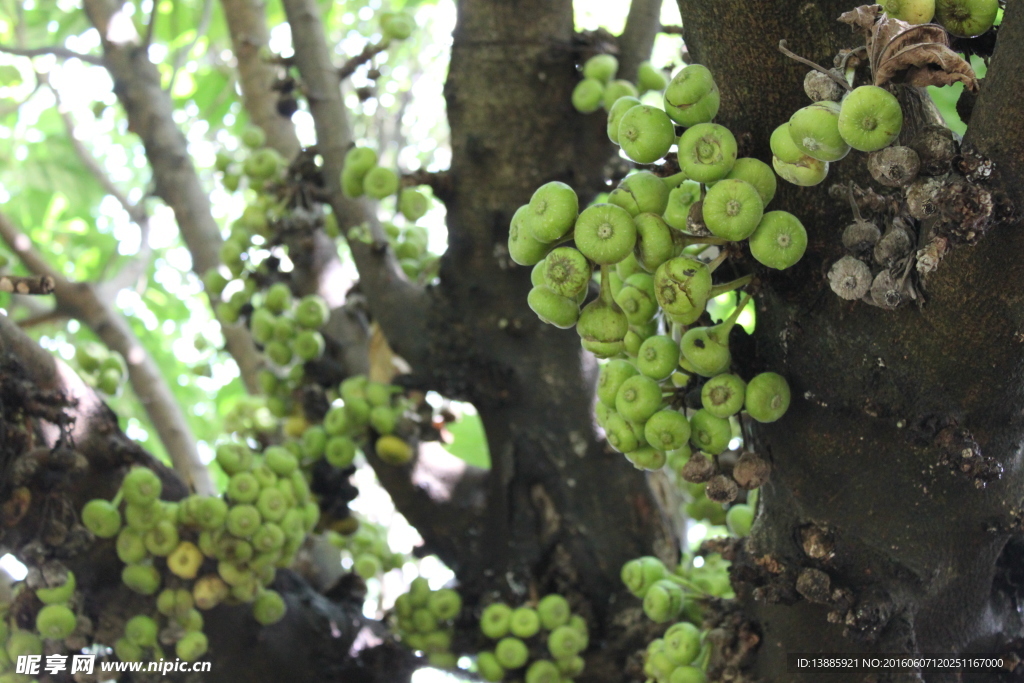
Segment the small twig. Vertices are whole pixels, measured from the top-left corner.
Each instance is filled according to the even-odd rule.
[[[788,49],[786,40],[780,40],[778,48],[783,54],[826,75],[835,82],[841,85],[847,91],[852,91],[852,86],[843,78],[838,76],[830,71],[813,62],[794,53]]]
[[[14,322],[22,329],[29,329],[36,326],[65,320],[71,316],[58,306],[50,310],[40,314],[31,316]]]
[[[157,19],[159,3],[154,0],[148,21],[146,27],[146,31],[142,45],[142,49],[147,51],[151,45],[155,30],[156,19]]]
[[[56,285],[55,279],[51,276],[47,275],[39,276],[17,276],[5,275],[0,277],[0,291],[25,295],[45,295],[53,293]]]
[[[415,187],[421,185],[428,185],[433,191],[435,196],[444,203],[451,196],[453,189],[453,180],[449,171],[442,171],[432,172],[421,169],[416,171],[402,175],[401,180],[402,187]]]
[[[371,60],[375,56],[386,49],[389,45],[389,41],[385,41],[375,44],[367,44],[361,53],[347,60],[338,71],[339,80],[343,80],[353,74],[357,68]]]
[[[171,74],[166,91],[171,94],[178,74],[188,59],[188,56],[194,48],[200,38],[206,31],[212,16],[212,0],[205,0],[200,20],[197,27],[195,36],[189,45],[180,49],[175,55]],[[153,4],[155,9],[156,3]]]
[[[104,64],[102,58],[97,56],[79,53],[69,49],[59,46],[51,46],[36,48],[20,48],[4,45],[0,45],[0,52],[23,57],[32,57],[50,55],[67,59],[78,59],[86,63],[100,66]]]
[[[679,35],[683,35],[683,26],[670,26],[662,25],[659,30],[659,32],[667,34]]]

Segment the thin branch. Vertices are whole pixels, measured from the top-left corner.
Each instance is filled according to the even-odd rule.
[[[33,57],[51,55],[65,59],[76,59],[89,64],[103,66],[103,61],[102,57],[80,53],[74,51],[60,46],[51,46],[36,48],[22,48],[4,45],[0,45],[0,52],[23,57]]]
[[[0,292],[15,293],[23,295],[47,295],[53,293],[56,285],[55,279],[49,275],[23,276],[4,275],[0,277]]]
[[[46,283],[48,290],[56,295],[58,310],[65,311],[86,325],[110,348],[120,353],[126,362],[132,387],[145,409],[169,455],[176,470],[197,492],[213,494],[215,490],[208,471],[199,457],[195,439],[181,410],[162,373],[136,337],[124,317],[112,307],[111,300],[101,298],[94,287],[86,283],[72,283],[55,270],[33,247],[28,237],[21,233],[7,217],[0,212],[0,237],[30,270],[36,274],[35,280]],[[0,279],[0,289],[3,283],[8,277]]]
[[[807,59],[796,54],[788,49],[786,40],[780,40],[778,47],[779,51],[788,57],[826,75],[832,80],[840,85],[847,91],[852,91],[852,86],[846,79],[841,77],[829,70]]]
[[[387,49],[390,42],[386,40],[379,43],[368,43],[361,53],[347,60],[338,71],[339,80],[344,80],[350,76],[362,65],[368,62],[379,53]]]
[[[632,0],[623,32],[618,38],[619,54],[619,78],[635,79],[639,65],[650,57],[656,35],[660,26],[660,17],[663,0]]]
[[[200,20],[196,28],[196,32],[195,36],[189,45],[178,50],[174,56],[172,72],[166,89],[168,93],[172,92],[178,74],[186,62],[188,58],[201,36],[205,34],[208,28],[212,15],[212,0],[204,0],[204,3]],[[156,2],[154,2],[154,14],[155,12]]]
[[[330,204],[346,236],[357,226],[368,222],[373,236],[372,243],[383,242],[375,238],[383,232],[368,202],[348,200],[341,192],[340,179],[344,156],[352,141],[348,113],[343,103],[336,70],[333,66],[316,0],[284,0],[284,7],[292,32],[296,63],[305,86],[317,136],[317,147],[324,159],[324,184],[330,194]],[[423,367],[429,362],[426,319],[430,303],[423,290],[409,282],[402,272],[392,251],[350,240],[349,244],[371,312],[380,325],[393,348],[415,367]]]
[[[236,61],[243,106],[252,121],[265,132],[267,145],[280,153],[288,160],[294,159],[300,150],[300,144],[291,120],[277,112],[278,93],[272,87],[278,77],[279,67],[265,62],[260,56],[261,49],[269,45],[269,34],[262,4],[254,0],[220,0],[231,37],[233,53]]]
[[[671,35],[678,35],[682,36],[684,31],[683,26],[667,25],[663,25],[659,27],[659,32]]]
[[[141,138],[154,175],[155,193],[173,210],[182,236],[191,255],[194,272],[201,277],[208,271],[219,266],[219,252],[222,242],[219,226],[213,218],[209,197],[202,186],[188,150],[186,139],[173,120],[173,106],[169,96],[160,86],[160,74],[145,52],[132,43],[113,43],[106,38],[110,21],[119,6],[111,0],[85,0],[84,5],[88,17],[101,34],[105,55],[105,63],[115,84],[114,89],[128,117],[130,129]],[[251,393],[258,393],[256,374],[264,362],[247,331],[243,326],[222,324],[228,350],[237,363],[244,382]],[[212,306],[219,302],[216,296],[210,296]]]
[[[37,326],[65,320],[71,316],[58,306],[43,313],[15,321],[18,326],[24,330]]]
[[[449,170],[432,172],[421,169],[401,175],[401,187],[415,187],[423,184],[431,187],[435,196],[444,203],[452,196],[454,180]]]

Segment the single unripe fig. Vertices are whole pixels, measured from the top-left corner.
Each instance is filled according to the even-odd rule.
[[[529,657],[529,651],[525,643],[520,639],[513,637],[503,637],[497,644],[495,648],[495,655],[500,665],[507,669],[516,669],[525,665]]]
[[[902,128],[903,120],[902,110],[896,97],[884,89],[876,86],[866,85],[855,89],[843,99],[838,120],[838,129],[843,139],[852,147],[860,151],[872,152],[885,148],[897,139]]]
[[[477,668],[481,677],[486,681],[497,683],[503,680],[505,676],[505,671],[491,651],[484,651],[477,654]]]
[[[935,20],[951,33],[958,36],[969,37],[980,35],[992,27],[998,12],[999,4],[997,0],[935,0]]]
[[[573,657],[586,648],[586,635],[573,626],[566,624],[555,628],[549,635],[547,641],[548,650],[552,656],[558,659]]]
[[[807,95],[813,102],[817,102],[826,100],[835,101],[839,101],[847,91],[837,82],[826,74],[817,70],[809,70],[805,76],[803,84],[804,90]],[[841,72],[837,72],[837,75],[842,78]]]
[[[788,409],[791,399],[790,388],[784,377],[774,372],[764,372],[751,379],[747,386],[745,402],[745,408],[747,412],[754,420],[764,423],[773,422],[781,418]]]
[[[253,152],[243,163],[243,173],[247,176],[255,181],[263,181],[268,180],[277,174],[284,165],[284,160],[276,150],[268,148],[264,148]]]
[[[581,291],[586,291],[592,276],[591,265],[585,256],[579,251],[571,247],[560,247],[551,251],[545,259],[544,285],[553,292],[569,299],[575,299]]]
[[[684,621],[675,624],[666,631],[663,637],[664,646],[663,651],[670,661],[676,666],[686,666],[695,661],[700,652],[701,644],[700,631],[694,624]]]
[[[732,437],[732,430],[729,420],[715,416],[705,409],[697,410],[690,418],[691,434],[690,440],[694,447],[711,455],[716,455],[726,449]]]
[[[740,504],[731,506],[726,514],[726,523],[731,532],[737,536],[744,537],[749,535],[754,516],[754,509],[749,505]]]
[[[675,135],[673,123],[665,112],[658,108],[646,105],[631,107],[621,118],[618,134],[618,142],[626,156],[638,163],[651,163],[665,156],[675,141]]]
[[[750,236],[761,221],[764,203],[756,188],[748,182],[737,179],[724,179],[714,184],[708,191],[702,203],[702,216],[705,224],[715,236],[732,241],[740,241]]]
[[[226,527],[229,533],[238,538],[249,538],[260,526],[262,519],[259,511],[255,506],[246,504],[232,506],[226,517]],[[280,496],[280,493],[269,489],[261,492],[259,498]]]
[[[176,524],[166,520],[161,520],[151,529],[147,531],[144,537],[144,541],[147,549],[152,555],[163,557],[169,555],[177,546],[179,542],[179,537]]]
[[[524,683],[560,683],[563,679],[556,665],[552,661],[546,660],[536,660],[530,664],[526,672]]]
[[[597,388],[598,399],[607,406],[614,407],[615,403],[615,397],[621,384],[627,379],[639,373],[635,366],[627,360],[614,359],[610,361],[601,368],[598,379]]]
[[[720,335],[714,332],[714,328],[704,327],[694,327],[687,331],[682,337],[680,345],[682,356],[690,365],[693,372],[706,377],[712,377],[727,370],[731,362],[731,355],[728,344],[728,334]]]
[[[439,620],[446,621],[454,619],[462,609],[462,600],[458,593],[452,589],[441,589],[431,593],[428,599],[428,608]]]
[[[175,646],[175,652],[177,657],[185,661],[193,661],[199,658],[205,654],[208,648],[208,640],[206,635],[200,631],[190,631],[177,642]]]
[[[767,206],[773,198],[777,189],[777,183],[775,174],[769,165],[757,159],[747,157],[737,159],[726,178],[742,180],[751,184],[757,191],[762,200],[763,206]]]
[[[578,111],[585,114],[594,112],[601,108],[603,99],[605,86],[602,82],[592,78],[584,78],[575,86],[571,96],[571,101],[574,108]]]
[[[661,91],[667,88],[668,80],[662,71],[654,67],[650,61],[644,61],[639,66],[637,72],[637,82],[638,88],[641,92],[652,91]]]
[[[727,418],[739,412],[743,407],[744,403],[746,383],[738,376],[731,374],[719,374],[706,382],[701,391],[701,399],[703,408],[715,417]]]
[[[660,266],[656,271],[654,277],[655,294],[659,305],[671,316],[686,317],[703,311],[711,290],[711,274],[706,264],[685,255],[671,259]]]
[[[377,454],[385,463],[396,466],[407,464],[412,459],[413,451],[412,447],[399,437],[392,435],[380,436],[375,445],[375,450]]]
[[[626,210],[611,204],[596,204],[584,210],[577,218],[574,237],[576,245],[583,255],[599,264],[613,264],[623,259],[633,250],[636,239],[636,228],[632,218]]]
[[[529,205],[525,204],[516,210],[509,227],[509,256],[520,265],[534,265],[540,262],[548,253],[553,245],[546,244],[537,239],[523,221],[529,210]]]
[[[208,530],[215,530],[223,526],[225,520],[227,515],[227,504],[222,499],[213,497],[203,497],[196,507],[195,514],[196,521],[201,528]]]
[[[490,639],[497,640],[504,637],[509,632],[512,609],[507,605],[503,603],[494,603],[485,608],[481,615],[480,622],[481,632]]]
[[[81,517],[84,525],[99,538],[110,538],[118,534],[121,527],[121,516],[117,508],[108,501],[101,499],[92,499],[83,508]]]
[[[257,597],[253,604],[253,617],[262,625],[270,625],[276,623],[282,619],[286,611],[286,606],[282,597],[278,592],[271,590],[264,590]]]
[[[129,503],[144,507],[148,506],[158,499],[162,489],[162,485],[158,476],[150,469],[143,467],[133,467],[125,477],[122,483],[122,488],[125,500]]]
[[[686,598],[682,587],[670,580],[664,579],[654,583],[646,593],[643,599],[643,609],[648,618],[657,623],[664,623],[678,617],[682,610]]]
[[[326,301],[318,295],[313,294],[303,297],[298,303],[295,310],[295,321],[301,326],[307,329],[319,329],[325,324],[330,314],[330,310]]]
[[[637,232],[637,238],[634,250],[635,259],[640,268],[652,274],[661,264],[673,257],[675,250],[675,244],[671,230],[663,219],[655,213],[641,213],[633,219]]]
[[[637,367],[641,373],[657,381],[661,381],[668,378],[677,367],[680,350],[678,344],[668,335],[654,335],[643,341],[637,353]]]
[[[266,139],[264,131],[260,128],[250,124],[242,133],[240,137],[243,145],[251,149],[257,149],[263,147]]]
[[[510,620],[510,631],[514,637],[524,639],[529,638],[539,632],[540,628],[540,620],[536,610],[528,607],[521,607],[513,610]]]
[[[913,24],[922,24],[931,22],[936,10],[936,0],[886,0],[881,4],[884,11],[891,17]]]
[[[368,170],[363,179],[363,189],[365,194],[370,197],[376,199],[383,199],[396,193],[399,187],[399,179],[397,174],[393,170],[378,166]]]
[[[805,155],[795,162],[783,162],[777,157],[773,157],[773,167],[777,174],[786,181],[799,186],[811,186],[816,185],[823,181],[828,174],[829,164]]]
[[[666,113],[677,123],[688,127],[711,121],[718,112],[720,104],[720,96],[718,88],[709,70],[705,66],[693,64],[685,67],[674,76],[665,90],[664,101]]]
[[[558,627],[567,624],[572,616],[570,607],[568,602],[562,595],[553,593],[547,595],[540,600],[536,608],[541,621],[542,626],[545,630],[552,631]]]
[[[129,619],[125,624],[125,637],[134,644],[141,647],[151,647],[157,644],[158,626],[155,620],[148,616],[142,615],[137,615]]]
[[[917,176],[920,170],[920,159],[918,155],[912,148],[903,146],[889,146],[868,155],[868,169],[874,179],[883,185],[890,187],[902,187],[913,181]]]
[[[641,325],[651,320],[657,311],[658,305],[654,294],[653,278],[645,273],[636,273],[627,277],[615,298],[615,302],[622,310],[631,325]]]
[[[618,99],[625,97],[636,97],[638,94],[636,87],[630,82],[625,80],[613,80],[606,86],[602,101],[603,106],[608,112]]]
[[[571,229],[578,216],[578,198],[572,188],[561,182],[553,181],[540,186],[534,193],[521,220],[536,240],[546,243],[558,241]]]
[[[329,438],[325,447],[324,458],[331,466],[341,469],[348,467],[354,460],[356,453],[356,445],[350,438],[343,435],[338,435]]]
[[[296,471],[298,464],[297,458],[288,449],[281,446],[270,446],[265,449],[264,454],[264,462],[274,473],[281,477],[289,476],[292,472]]]
[[[629,561],[623,565],[620,576],[627,589],[635,596],[642,599],[646,594],[648,589],[656,582],[662,579],[667,575],[668,571],[660,559],[652,556],[645,556]]]
[[[789,123],[789,133],[796,147],[804,154],[820,161],[831,162],[844,158],[850,152],[850,145],[840,133],[839,120],[841,109],[839,104],[829,101],[821,101],[800,109],[791,116]]]
[[[668,679],[668,683],[707,683],[707,679],[706,674],[703,669],[692,666],[682,666],[674,669]]]
[[[790,267],[799,261],[805,253],[807,245],[807,233],[799,218],[788,212],[779,210],[765,213],[748,241],[752,256],[759,262],[768,267],[781,270]]]
[[[77,622],[74,612],[64,605],[54,605],[45,605],[38,613],[36,619],[36,629],[43,638],[58,640],[65,638],[74,632]]]
[[[126,565],[122,571],[122,581],[127,587],[136,592],[145,595],[152,595],[156,593],[159,588],[161,579],[159,571],[151,565],[139,564],[133,565]]]
[[[669,409],[658,411],[647,420],[644,432],[645,438],[652,447],[664,452],[681,448],[687,444],[691,434],[691,428],[686,416],[676,410]]]
[[[604,418],[603,425],[608,443],[614,450],[624,453],[632,452],[642,445],[642,434],[638,434],[629,421],[613,410]]]
[[[623,116],[630,109],[641,104],[640,100],[636,97],[632,96],[628,96],[619,98],[608,111],[608,116],[606,132],[609,138],[613,143],[618,144],[618,135],[619,125]]]
[[[801,160],[806,154],[798,148],[795,142],[789,132],[789,123],[786,122],[775,128],[770,137],[770,148],[774,158],[786,163],[795,163]]]
[[[655,471],[660,469],[665,465],[666,459],[665,453],[650,446],[642,446],[625,454],[626,458],[637,469],[649,471]]]
[[[64,576],[64,582],[60,585],[35,589],[36,597],[45,605],[64,603],[71,599],[76,588],[76,581],[74,573],[69,569]]]
[[[662,407],[661,389],[657,382],[648,377],[641,375],[636,375],[625,380],[621,385],[616,395],[615,407],[617,413],[627,420],[638,422],[644,422]]]
[[[426,194],[415,188],[408,187],[401,190],[399,197],[399,210],[408,221],[416,221],[428,212],[430,201]]]
[[[737,143],[732,133],[724,126],[708,123],[700,123],[686,130],[678,141],[678,157],[680,168],[690,179],[705,183],[710,183],[724,178],[730,171],[737,158]]]
[[[594,79],[603,84],[608,84],[615,76],[618,70],[619,64],[615,56],[608,54],[598,54],[588,59],[584,64],[582,70],[585,79]]]
[[[686,231],[688,215],[693,205],[700,200],[701,196],[700,184],[687,180],[669,193],[669,198],[663,216],[667,225],[678,230]]]
[[[670,191],[664,180],[647,171],[639,171],[626,177],[609,196],[609,203],[619,206],[629,212],[632,217],[644,213],[661,214],[665,209]]]

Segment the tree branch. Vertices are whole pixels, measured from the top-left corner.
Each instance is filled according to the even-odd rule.
[[[352,142],[352,136],[337,77],[337,70],[332,63],[318,7],[314,0],[285,0],[284,5],[292,33],[296,64],[306,87],[310,110],[315,122],[318,150],[324,158],[324,177],[330,203],[346,238],[355,226],[368,223],[375,238],[371,246],[351,238],[349,243],[371,311],[394,349],[414,366],[427,363],[426,312],[429,302],[423,291],[409,282],[400,269],[392,251],[387,247],[379,224],[368,202],[348,200],[341,192],[340,179],[345,154]]]
[[[0,52],[17,56],[32,57],[50,55],[65,59],[76,59],[89,64],[102,66],[103,62],[102,58],[97,56],[79,53],[69,49],[59,46],[51,46],[36,48],[22,48],[4,45],[0,45]]]
[[[212,15],[213,0],[204,0],[202,12],[199,22],[195,30],[196,34],[192,41],[188,45],[181,48],[176,52],[173,62],[171,75],[166,90],[169,94],[172,92],[178,73],[187,60],[189,55],[201,36],[207,31]],[[154,3],[153,17],[147,30],[151,32],[156,16],[156,3]],[[152,37],[147,33],[146,44],[148,46]]]
[[[278,76],[278,69],[275,65],[264,62],[260,56],[260,49],[269,45],[269,34],[264,15],[262,4],[257,4],[257,0],[221,0],[232,43],[233,51],[236,59],[242,96],[242,103],[254,124],[260,127],[266,135],[266,144],[279,152],[286,159],[293,160],[301,148],[292,121],[277,112],[278,94],[271,88]]]
[[[31,271],[37,274],[33,279],[46,281],[50,291],[56,295],[58,308],[86,324],[108,347],[120,353],[126,362],[132,387],[145,409],[171,459],[175,469],[196,492],[209,494],[216,493],[211,478],[196,449],[196,441],[180,408],[164,377],[150,355],[145,350],[122,315],[113,308],[108,299],[101,298],[94,287],[86,283],[72,283],[50,266],[32,246],[28,237],[21,233],[5,215],[0,214],[0,237]],[[0,278],[0,290],[3,283],[8,277]]]
[[[0,277],[0,292],[14,293],[24,295],[45,295],[53,293],[56,285],[54,278],[48,275],[28,276],[26,277],[22,276],[4,275]]]
[[[635,79],[640,63],[650,58],[655,37],[660,27],[660,16],[663,0],[632,0],[623,32],[618,38],[619,52],[619,78]]]
[[[138,49],[137,40],[116,44],[107,37],[110,21],[119,5],[112,0],[86,0],[84,6],[89,19],[100,32],[105,54],[105,64],[115,84],[115,91],[127,114],[130,129],[140,136],[154,175],[156,192],[173,210],[182,236],[191,254],[194,272],[201,277],[209,270],[219,266],[219,252],[222,241],[219,228],[212,216],[209,197],[201,185],[187,148],[187,142],[173,120],[173,106],[169,96],[160,86],[160,73],[149,60],[146,51]],[[263,362],[247,330],[239,325],[221,323],[228,351],[238,364],[243,381],[251,393],[258,393],[256,374]],[[211,296],[211,304],[215,304],[218,298]]]
[[[361,53],[350,58],[339,68],[338,73],[339,80],[344,80],[353,74],[358,67],[366,63],[379,53],[387,49],[389,42],[385,40],[379,43],[367,43]]]

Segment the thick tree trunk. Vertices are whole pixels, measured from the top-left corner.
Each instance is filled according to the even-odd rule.
[[[750,371],[773,370],[785,374],[793,390],[793,406],[780,422],[756,428],[754,445],[773,460],[773,480],[765,487],[738,589],[763,638],[755,672],[761,680],[863,681],[865,672],[786,674],[788,652],[999,652],[1022,633],[1015,574],[999,560],[1008,539],[1019,533],[1018,509],[1024,489],[1019,450],[1024,426],[1020,391],[1021,235],[1018,225],[999,224],[976,246],[957,246],[927,282],[927,302],[890,311],[838,299],[823,276],[842,252],[841,230],[852,218],[846,203],[828,198],[828,186],[852,178],[866,185],[865,154],[852,152],[819,188],[781,187],[773,206],[795,212],[807,226],[811,242],[803,262],[782,274],[762,272],[754,355],[740,360]],[[722,89],[721,121],[738,135],[751,134],[750,153],[767,161],[769,133],[807,102],[800,85],[806,69],[777,53],[778,40],[787,39],[792,50],[827,66],[839,47],[855,47],[859,37],[834,19],[849,8],[844,2],[680,1],[686,43],[694,60],[710,67]],[[1020,201],[1019,179],[1024,163],[1018,125],[1003,138],[1020,107],[1004,99],[1020,79],[1021,41],[1012,39],[1024,17],[1013,7],[967,138],[983,154],[997,159],[997,177],[982,187],[1003,189]],[[1002,465],[1003,477],[985,487],[941,463],[969,446],[970,436],[980,445],[980,457]],[[795,590],[795,579],[808,568],[825,571],[833,587],[850,591],[852,605],[810,603]],[[925,674],[927,681],[961,680],[949,672]]]

